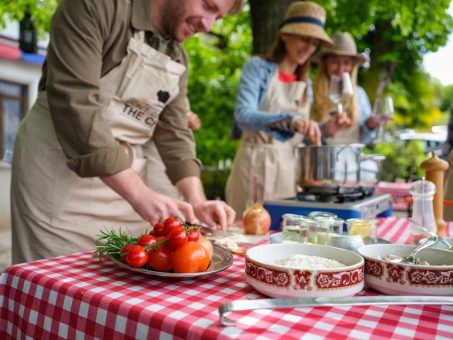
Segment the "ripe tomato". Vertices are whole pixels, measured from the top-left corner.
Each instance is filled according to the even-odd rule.
[[[197,241],[199,238],[199,234],[198,230],[194,229],[190,229],[188,233],[188,240],[191,241]]]
[[[164,223],[164,235],[162,236],[168,236],[173,229],[180,227],[182,227],[182,225],[181,221],[178,217],[174,216],[167,218]]]
[[[209,259],[210,261],[213,255],[213,245],[211,241],[201,234],[200,234],[197,242],[203,246],[207,252],[209,256]]]
[[[169,241],[168,242],[168,246],[170,250],[174,250],[182,246],[188,242],[188,238],[184,227],[178,227],[173,229],[170,233],[168,237]]]
[[[152,233],[155,237],[163,236],[167,236],[165,234],[164,228],[164,224],[159,222],[160,223],[156,223],[153,228]]]
[[[150,249],[149,254],[148,265],[154,269],[158,271],[166,272],[170,271],[173,267],[172,256],[171,252],[166,245],[160,245],[155,249]]]
[[[206,271],[209,265],[209,257],[207,252],[203,246],[197,242],[191,241],[180,247],[175,250],[172,257],[173,263],[173,268],[176,273],[193,273]]]
[[[127,255],[131,249],[136,245],[134,244],[126,244],[122,249],[120,254],[121,260],[122,262],[127,263]]]
[[[134,267],[138,268],[143,266],[147,263],[148,259],[148,254],[141,245],[135,245],[128,251],[127,258],[127,264],[133,267]]]
[[[137,243],[139,245],[145,247],[149,245],[157,243],[156,242],[156,237],[152,235],[146,234],[142,234],[144,235],[141,235]]]

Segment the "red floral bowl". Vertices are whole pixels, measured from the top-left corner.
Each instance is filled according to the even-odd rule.
[[[365,283],[369,286],[385,294],[392,295],[453,295],[453,252],[451,251],[429,248],[420,251],[419,254],[421,261],[427,261],[430,265],[419,265],[398,263],[382,260],[389,255],[396,255],[402,257],[409,256],[416,246],[406,245],[374,244],[376,245],[367,245],[359,248],[357,252],[365,258]]]
[[[326,297],[333,297],[352,296],[361,291],[364,285],[364,259],[355,252],[329,246],[293,243],[282,243],[257,246],[248,250],[246,254],[246,281],[258,291],[268,296],[277,298]],[[293,268],[274,264],[275,261],[296,254],[322,257],[343,263],[346,267],[323,269],[315,269]]]

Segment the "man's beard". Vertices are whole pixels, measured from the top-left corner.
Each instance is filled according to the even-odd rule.
[[[186,7],[185,1],[175,0],[167,0],[164,4],[161,15],[162,15],[162,20],[161,24],[162,32],[160,32],[163,37],[168,38],[175,39],[177,33],[178,27],[181,23]]]

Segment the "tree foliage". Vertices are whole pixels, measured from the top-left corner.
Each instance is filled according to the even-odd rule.
[[[4,27],[6,18],[10,21],[18,21],[22,20],[26,12],[29,12],[34,20],[38,33],[41,36],[48,32],[50,24],[50,20],[54,12],[60,1],[61,0],[0,0],[0,27]]]
[[[189,96],[192,110],[198,113],[202,122],[202,128],[195,133],[197,144],[197,154],[205,165],[214,165],[220,160],[233,158],[238,144],[230,139],[230,134],[233,121],[235,104],[236,91],[242,67],[251,53],[251,31],[248,13],[244,12],[240,16],[224,18],[222,22],[217,23],[212,30],[213,34],[203,35],[197,35],[188,39],[184,44],[189,54],[190,65],[189,74]]]

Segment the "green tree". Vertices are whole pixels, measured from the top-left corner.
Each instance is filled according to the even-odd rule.
[[[229,138],[234,117],[236,91],[242,67],[251,54],[251,31],[248,12],[247,10],[239,16],[233,17],[227,17],[213,27],[212,34],[192,36],[184,44],[189,54],[189,97],[193,111],[199,114],[203,127],[195,133],[198,156],[205,165],[215,165],[221,160],[234,157],[238,144]]]
[[[42,35],[49,31],[50,20],[54,12],[60,1],[61,0],[13,0],[15,1],[7,0],[0,0],[0,27],[4,27],[7,18],[10,21],[20,21],[24,16],[26,11],[30,13],[35,23],[39,35]]]

